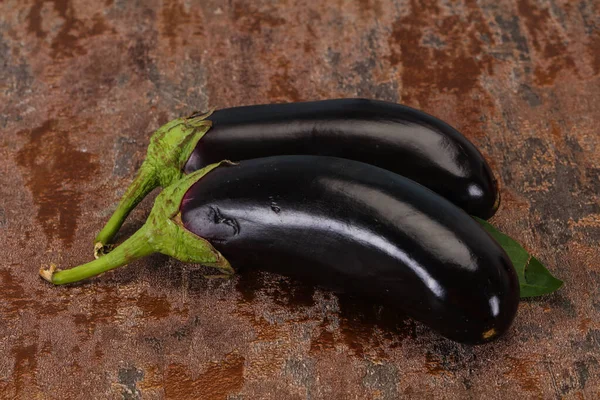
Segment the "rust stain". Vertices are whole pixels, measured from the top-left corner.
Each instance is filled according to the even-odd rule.
[[[251,322],[256,331],[256,342],[262,342],[275,341],[284,337],[285,333],[281,326],[270,322],[263,318],[258,316],[256,316]]]
[[[145,290],[139,297],[137,301],[137,306],[144,312],[144,317],[157,318],[163,318],[169,316],[171,311],[171,306],[167,299],[168,298],[164,296],[156,297],[150,296]]]
[[[528,0],[518,0],[518,10],[526,24],[527,28],[532,39],[532,43],[535,49],[541,51],[542,49],[542,42],[546,36],[546,25],[551,19],[548,9],[541,9],[537,7]]]
[[[402,82],[401,102],[436,114],[437,102],[440,95],[450,95],[458,99],[453,103],[463,122],[462,131],[468,138],[485,136],[482,126],[481,112],[483,108],[489,113],[494,111],[493,101],[489,94],[483,87],[481,81],[483,76],[492,76],[494,72],[494,59],[486,47],[494,43],[493,36],[479,6],[474,0],[465,0],[465,13],[461,15],[453,14],[446,15],[436,0],[410,0],[410,13],[397,19],[392,26],[392,31],[388,39],[389,51],[388,62],[393,67],[398,67],[399,78]],[[477,101],[471,100],[477,95]]]
[[[52,345],[50,341],[46,340],[47,341],[44,341],[40,350],[40,353],[46,355],[51,355],[53,350],[53,349]]]
[[[371,11],[373,11],[377,17],[381,17],[383,14],[382,5],[380,1],[381,0],[359,0],[358,2],[359,10],[361,13],[365,13]]]
[[[280,57],[277,63],[277,72],[270,77],[270,87],[266,94],[272,102],[297,102],[302,100],[299,90],[294,85],[295,79],[290,73],[291,63],[283,57]]]
[[[169,115],[166,111],[161,111],[158,113],[157,120],[157,125],[160,126],[164,125],[165,124],[170,120]]]
[[[267,347],[262,346],[262,350],[253,355],[249,360],[247,368],[247,374],[255,379],[258,378],[266,378],[276,376],[284,369],[286,358],[290,356],[285,346],[281,345],[282,341],[285,343],[289,343],[289,338],[280,338],[276,344],[270,345]]]
[[[106,21],[102,18],[101,14],[95,14],[92,19],[92,25],[87,31],[83,37],[87,37],[98,36],[106,32],[116,33],[114,29],[106,24]]]
[[[35,34],[39,38],[43,38],[46,33],[42,28],[42,24],[41,11],[45,1],[36,1],[31,8],[28,17],[28,28],[29,32]]]
[[[335,343],[336,343],[333,332],[328,329],[328,324],[325,318],[319,326],[319,334],[311,340],[310,351],[311,354],[318,354],[326,351],[335,349]]]
[[[541,398],[543,392],[541,389],[541,381],[540,376],[536,374],[536,363],[529,360],[512,357],[507,357],[508,364],[510,369],[504,375],[510,378],[518,383],[522,390],[538,394]]]
[[[277,275],[269,274],[256,270],[250,270],[241,272],[236,287],[241,296],[237,313],[246,317],[255,329],[256,337],[255,342],[267,342],[285,339],[287,334],[284,324],[271,323],[261,316],[256,314],[252,308],[248,306],[257,301],[258,293],[271,299],[276,305],[284,307],[292,312],[297,312],[303,308],[313,306],[315,303],[313,298],[315,290],[312,285],[292,279]],[[291,318],[287,323],[305,322],[306,318],[301,315],[296,318]]]
[[[595,75],[600,75],[600,31],[597,30],[596,32],[591,34],[587,47],[589,55],[592,60],[592,67]]]
[[[429,375],[437,376],[444,375],[451,375],[449,371],[443,366],[443,360],[440,359],[439,355],[429,352],[425,353],[425,367]]]
[[[443,16],[436,0],[410,1],[412,13],[395,21],[389,41],[391,53],[388,59],[393,66],[401,64],[403,68],[402,75],[403,86],[406,90],[402,94],[402,102],[427,105],[432,92],[447,92],[463,97],[480,86],[479,79],[483,73],[493,74],[493,59],[483,51],[482,35],[486,35],[492,41],[492,36],[488,26],[474,1],[467,1],[468,12],[463,21],[456,15]],[[438,16],[439,20],[432,26],[432,15]],[[424,43],[426,37],[431,44]],[[434,39],[430,38],[433,31]]]
[[[87,50],[85,46],[79,43],[80,40],[99,35],[109,30],[101,16],[96,16],[93,20],[92,26],[85,28],[77,29],[77,19],[70,15],[67,15],[63,27],[52,43],[51,47],[54,51],[53,55],[55,58],[66,57],[70,57],[87,54]]]
[[[101,361],[104,356],[103,346],[102,343],[98,342],[97,342],[95,346],[94,352],[94,356],[97,361]]]
[[[559,73],[566,69],[570,69],[574,70],[575,66],[573,58],[568,54],[566,45],[560,41],[559,36],[550,37],[553,42],[548,42],[544,50],[544,58],[549,61],[547,66],[538,65],[535,70],[535,77],[534,82],[538,85],[542,86],[546,85],[550,85],[554,83]]]
[[[2,319],[18,317],[19,312],[30,307],[31,305],[31,298],[27,294],[25,290],[13,276],[10,270],[6,269],[0,271],[0,282],[2,286],[2,302],[0,302],[0,310],[2,310]]]
[[[243,31],[252,34],[260,34],[264,28],[275,28],[283,25],[287,22],[284,18],[276,16],[275,8],[267,11],[260,11],[252,6],[250,2],[236,2],[233,6],[233,22]]]
[[[315,30],[312,24],[307,24],[306,27],[307,37],[305,41],[303,43],[303,49],[305,53],[310,54],[314,53],[315,49],[314,42],[317,41],[317,36],[315,32]],[[317,18],[321,18],[318,15],[317,13]]]
[[[557,30],[557,23],[553,23],[549,10],[538,7],[537,5],[528,0],[518,0],[518,11],[522,18],[530,35],[533,46],[536,51],[542,58],[536,65],[534,73],[534,81],[538,86],[552,85],[561,71],[569,69],[575,70],[575,63],[563,39]]]
[[[35,309],[39,315],[50,316],[56,316],[60,311],[64,311],[69,303],[69,301],[64,299],[60,301],[50,302],[42,302],[34,300],[37,298],[43,298],[43,291],[36,291],[34,296],[32,291],[27,291],[19,284],[17,279],[13,275],[10,269],[0,270],[0,283],[2,286],[3,298],[4,302],[0,302],[0,308],[4,319],[14,319],[19,317],[20,313],[26,310]]]
[[[551,126],[550,133],[555,144],[559,149],[562,149],[565,145],[565,136],[561,131],[559,124],[555,120],[551,120],[550,122]]]
[[[97,286],[85,288],[82,296],[88,295],[93,296],[88,309],[83,313],[72,314],[73,322],[88,336],[92,335],[97,325],[109,324],[113,322],[119,311],[120,306],[126,305],[128,299],[120,295],[117,288],[113,286]]]
[[[202,19],[186,11],[184,5],[177,0],[168,0],[164,2],[162,10],[163,27],[162,32],[168,38],[171,51],[176,49],[179,39],[181,42],[182,46],[186,46],[188,43],[188,34],[182,34],[187,24],[191,30],[191,36],[203,36],[204,33]]]
[[[144,369],[144,375],[143,380],[139,381],[139,386],[142,390],[153,389],[160,389],[164,386],[162,381],[164,376],[161,366],[155,365],[150,365]]]
[[[37,383],[35,377],[37,373],[37,344],[33,344],[27,345],[21,344],[13,347],[11,352],[15,362],[12,377],[17,398],[31,391],[33,387],[37,388]],[[21,337],[21,342],[24,340]]]
[[[60,129],[58,120],[49,120],[31,131],[19,132],[28,136],[28,141],[18,153],[16,159],[18,164],[25,169],[28,187],[38,208],[36,217],[46,236],[50,239],[57,237],[63,241],[65,245],[70,246],[73,242],[78,220],[81,214],[81,203],[84,194],[81,189],[84,182],[94,175],[97,169],[97,165],[93,155],[75,148],[70,142],[68,132]]]
[[[503,185],[502,188],[502,196],[500,208],[514,212],[520,212],[518,211],[527,212],[530,208],[530,204],[525,197],[518,193]]]
[[[583,333],[587,333],[589,330],[592,320],[591,318],[585,318],[580,321],[578,326],[579,330]]]
[[[86,26],[86,22],[76,18],[73,6],[70,0],[36,0],[30,10],[27,17],[29,32],[34,34],[39,38],[44,38],[49,35],[49,32],[44,31],[42,27],[42,9],[46,3],[52,3],[54,11],[59,15],[63,22],[59,31],[54,37],[50,46],[53,51],[52,55],[56,58],[65,57],[70,57],[87,54],[87,49],[78,42],[82,39],[100,35],[108,31],[115,31],[107,25],[101,14],[97,14],[92,18],[91,23]]]
[[[342,335],[342,340],[350,350],[351,354],[358,358],[364,358],[365,354],[370,352],[370,350],[381,350],[377,347],[381,344],[375,334],[375,325],[360,320],[360,316],[353,315],[349,317],[342,317],[340,324],[340,331]]]
[[[244,383],[244,357],[238,354],[233,353],[226,356],[224,360],[218,363],[211,363],[205,371],[197,379],[193,379],[190,372],[187,367],[181,364],[170,364],[166,371],[164,391],[166,399],[201,399],[214,400],[225,399],[230,395],[234,394],[241,389]]]

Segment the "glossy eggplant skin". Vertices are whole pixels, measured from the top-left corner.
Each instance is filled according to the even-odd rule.
[[[249,106],[217,110],[209,117],[213,126],[199,142],[184,167],[184,172],[189,173],[212,163],[225,159],[234,161],[278,155],[321,155],[345,158],[372,164],[407,177],[427,187],[446,198],[472,215],[487,219],[493,215],[499,206],[499,194],[496,181],[488,164],[473,144],[454,128],[433,116],[399,104],[365,99],[339,99],[311,102]]]
[[[310,281],[315,284],[370,298],[400,309],[450,338],[459,342],[480,343],[493,339],[507,330],[515,315],[519,301],[519,285],[513,266],[503,249],[465,212],[437,194],[407,178],[368,164],[340,158],[313,156],[278,156],[243,161],[236,165],[215,169],[190,187],[180,203],[181,220],[186,229],[206,239],[231,262],[235,269],[257,268]]]

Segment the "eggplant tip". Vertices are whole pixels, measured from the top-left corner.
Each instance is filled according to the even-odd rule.
[[[53,276],[57,268],[55,264],[49,264],[51,265],[47,268],[44,267],[40,268],[39,273],[42,278],[47,281],[51,283],[53,283]]]
[[[488,340],[496,336],[497,334],[497,332],[495,328],[492,328],[488,330],[484,332],[483,331],[482,337],[484,340]]]

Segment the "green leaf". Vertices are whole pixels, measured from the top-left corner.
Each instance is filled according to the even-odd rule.
[[[554,277],[539,260],[532,256],[517,242],[497,229],[487,222],[476,217],[473,217],[501,246],[506,252],[513,264],[519,280],[520,286],[520,294],[521,298],[541,296],[542,295],[551,293],[557,290],[563,285],[562,281]]]

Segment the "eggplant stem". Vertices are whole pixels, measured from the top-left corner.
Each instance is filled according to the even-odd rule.
[[[42,278],[54,284],[59,285],[77,282],[106,272],[156,252],[170,256],[180,261],[196,263],[215,268],[224,276],[232,276],[235,272],[227,260],[205,239],[196,235],[184,227],[179,215],[179,208],[183,197],[189,188],[205,175],[219,166],[232,164],[226,160],[220,163],[212,164],[185,177],[167,188],[156,198],[155,203],[145,224],[135,233],[109,253],[88,263],[69,269],[59,270],[53,265],[46,269],[42,268],[39,272]]]
[[[94,247],[94,256],[97,260],[101,255],[107,254],[111,250],[111,246],[108,245],[111,241],[129,214],[144,198],[148,194],[159,185],[155,170],[148,161],[144,161],[132,183],[127,189],[120,202],[117,208],[108,221],[96,237]]]
[[[40,274],[43,278],[52,283],[58,285],[66,284],[75,282],[95,276],[126,264],[155,252],[152,244],[148,241],[149,231],[148,227],[144,225],[128,239],[109,253],[102,257],[90,262],[70,269],[62,270],[58,270],[55,266],[51,265],[49,270],[41,270]]]
[[[94,245],[94,257],[97,258],[111,251],[107,245],[111,242],[132,209],[136,207],[152,190],[159,186],[166,187],[182,178],[185,164],[199,141],[211,127],[211,121],[206,119],[211,115],[212,110],[206,113],[186,118],[180,118],[169,122],[161,127],[152,135],[145,159],[136,176],[122,197],[117,208],[109,220],[96,237]]]

